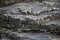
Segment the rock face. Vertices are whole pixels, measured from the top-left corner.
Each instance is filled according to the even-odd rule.
[[[15,0],[0,0],[0,6],[7,5],[13,3],[15,3]]]
[[[21,1],[20,0],[17,0],[17,1],[16,0],[8,0],[8,1],[7,0],[4,0],[4,2],[1,0],[0,2],[3,3],[3,5],[7,5],[12,3],[16,3],[16,4],[14,4],[6,7],[2,7],[0,8],[0,37],[4,35],[5,35],[11,39],[13,40],[23,40],[23,38],[21,39],[21,37],[24,37],[20,35],[20,33],[49,33],[49,34],[54,34],[57,35],[57,34],[60,35],[60,7],[56,7],[57,4],[55,4],[54,2],[51,3],[51,2],[45,3],[45,2],[40,3],[40,2],[34,2],[33,4],[32,2],[29,1],[32,1],[32,0],[26,0],[26,1],[25,0],[21,0]],[[34,12],[29,12],[30,10],[29,10],[32,7],[32,9],[34,9]],[[24,1],[24,2],[29,2],[29,3],[16,3],[16,2],[23,2]],[[28,9],[28,10],[24,10],[24,9]],[[26,40],[29,40],[29,39],[26,39]],[[39,11],[38,13],[36,12]],[[33,1],[35,1],[35,0],[33,0]],[[37,11],[35,11],[36,9]],[[45,38],[44,40],[46,40]],[[38,4],[40,4],[38,5]],[[44,5],[46,5],[44,6]],[[25,12],[25,11],[27,11]],[[36,37],[34,36],[34,37]],[[39,1],[39,0],[38,1]],[[7,2],[6,2],[7,1]],[[52,3],[53,3],[53,4]],[[2,4],[1,4],[2,5]],[[26,4],[26,5],[25,4]],[[52,5],[51,4],[52,4]],[[39,9],[40,8],[40,9]],[[41,8],[42,8],[42,9]],[[42,10],[42,11],[41,11]],[[41,11],[41,12],[40,12]],[[29,35],[30,36],[30,35]],[[21,37],[20,37],[21,36]],[[26,37],[26,36],[25,36]],[[27,36],[28,37],[28,36]],[[0,38],[1,39],[1,38]],[[33,38],[32,38],[33,39]],[[38,39],[37,40],[38,40]],[[40,39],[39,40],[40,40]]]
[[[0,12],[0,26],[7,29],[6,29],[13,30],[17,31],[18,29],[19,31],[24,31],[24,32],[50,32],[50,33],[55,33],[56,32],[56,33],[59,33],[59,30],[55,30],[57,29],[60,28],[59,26],[60,26],[60,25],[58,25],[55,27],[55,25],[52,26],[49,25],[53,23],[53,24],[55,24],[55,21],[54,20],[57,20],[56,22],[56,24],[60,24],[59,22],[60,22],[60,14],[59,14],[59,9],[57,9],[56,7],[52,7],[52,8],[50,6],[48,6],[48,8],[45,6],[41,8],[45,8],[45,9],[43,9],[44,11],[40,12],[38,15],[35,15],[34,13],[29,14],[29,12],[26,13],[26,12],[23,12],[23,10],[20,7],[23,7],[24,8],[25,7],[25,3],[23,4],[20,3],[20,4],[16,4],[17,5],[9,6],[5,8],[5,7],[0,8],[0,10],[1,12]],[[43,4],[42,3],[34,3],[34,4],[40,4],[40,6],[38,5],[37,8],[38,8],[38,6],[39,6],[40,9],[40,6],[43,6]],[[29,4],[27,5],[28,7],[26,7],[26,9],[29,7]],[[53,21],[52,23],[49,22]],[[20,20],[20,19],[23,19],[23,20]],[[48,9],[46,10],[46,8]],[[38,11],[39,9],[37,9]],[[43,16],[41,16],[42,14]],[[48,26],[47,24],[49,24]],[[46,5],[45,3],[44,4]],[[36,8],[33,8],[36,9]],[[23,30],[20,29],[23,29]],[[19,6],[17,7],[17,6]],[[49,10],[49,9],[51,9]],[[4,10],[6,10],[4,11]],[[23,14],[25,14],[23,15]],[[43,17],[43,16],[45,16]],[[43,24],[45,24],[43,25]],[[49,29],[49,28],[51,28]],[[50,3],[50,2],[49,2]],[[42,5],[41,4],[42,4]],[[49,5],[49,4],[48,4]],[[32,6],[32,5],[31,5]],[[34,5],[35,6],[35,5]],[[53,6],[53,5],[52,5]],[[24,7],[23,6],[24,6]],[[41,9],[42,10],[42,9]],[[40,16],[41,16],[41,17]],[[59,21],[58,20],[59,20]],[[57,31],[57,32],[56,32]]]
[[[22,2],[31,2],[40,1],[38,2],[47,1],[58,2],[60,2],[60,0],[0,0],[0,6],[3,6],[15,3]]]
[[[15,3],[22,2],[31,2],[38,1],[42,1],[40,0],[0,0],[0,6],[3,6]]]
[[[60,0],[0,0],[0,6],[3,6],[15,3],[22,2],[31,2],[40,1],[38,2],[47,1],[58,2],[60,2]]]
[[[17,19],[17,21],[14,19],[10,17],[6,17],[6,16],[0,14],[0,27],[3,27],[9,29],[14,29],[12,28],[20,26],[19,25],[18,21],[19,23],[19,19]],[[10,22],[10,20],[11,20],[11,21]],[[19,26],[17,26],[17,25],[18,25]]]
[[[58,2],[60,2],[60,0],[44,0],[47,1]]]
[[[3,16],[5,15],[0,15],[0,27],[5,28],[7,31],[7,29],[10,30],[14,31],[15,29],[15,31],[28,32],[49,32],[55,34],[56,33],[57,35],[60,31],[59,28],[60,30],[60,25],[53,25],[55,24],[47,25],[42,25],[39,23],[38,25],[36,21],[32,20],[27,18],[23,20],[16,19],[9,17]],[[6,31],[3,29],[0,29],[1,30],[2,30],[3,33]]]

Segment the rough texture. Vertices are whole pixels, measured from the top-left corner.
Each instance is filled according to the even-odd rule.
[[[60,33],[60,8],[59,3],[49,2],[45,2],[39,3],[41,2],[37,2],[31,3],[33,2],[29,3],[31,2],[27,3],[20,3],[14,4],[10,6],[0,8],[0,39],[3,40],[7,40],[8,39],[9,40],[9,39],[14,40],[41,40],[39,39],[44,40],[58,40],[56,38],[54,39],[51,39],[54,37],[52,35],[52,38],[50,36],[48,37],[48,34],[51,35],[49,34],[58,35],[59,37]],[[34,13],[30,12],[29,13],[30,9],[33,9],[39,11],[39,13],[36,12],[36,15],[34,10]],[[10,1],[8,0],[9,1],[7,5],[10,4],[11,0]],[[15,0],[11,2],[14,3],[15,3],[15,1]],[[23,2],[28,2],[29,0],[25,1]],[[29,9],[24,11],[23,12],[24,9]],[[44,35],[46,32],[47,35]],[[22,2],[24,0],[20,1]],[[42,35],[40,34],[41,32],[42,34]],[[29,34],[24,34],[27,33]],[[36,33],[38,34],[33,34]],[[7,39],[5,38],[7,37]],[[2,0],[1,1],[2,3]],[[6,3],[6,0],[5,1]],[[31,7],[33,8],[30,8]],[[41,9],[38,9],[39,8]]]
[[[43,0],[0,0],[0,6],[4,6],[15,3],[18,3],[21,2],[19,3],[24,2],[31,2],[40,1],[41,2]]]

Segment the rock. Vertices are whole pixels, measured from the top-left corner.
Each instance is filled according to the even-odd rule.
[[[5,36],[7,36],[13,40],[21,40],[21,37],[19,36],[20,34],[16,32],[10,32],[6,34],[9,34]]]
[[[16,0],[18,1],[14,0],[0,0],[0,7],[3,6],[9,5],[14,3],[25,2],[33,2],[37,1],[42,2],[42,0]]]
[[[1,38],[1,33],[0,35],[0,40]]]
[[[16,20],[10,17],[7,17],[3,15],[0,15],[0,26],[6,28],[10,29],[15,28],[19,26],[19,23],[17,23],[21,20],[18,19]]]
[[[55,2],[60,2],[60,0],[46,0],[44,1]]]

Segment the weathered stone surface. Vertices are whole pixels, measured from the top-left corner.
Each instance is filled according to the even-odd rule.
[[[0,26],[4,27],[5,28],[9,28],[7,29],[13,28],[17,26],[18,27],[19,26],[18,21],[19,23],[19,19],[17,19],[17,21],[14,19],[10,17],[7,17],[3,15],[0,15]]]
[[[33,2],[38,1],[42,2],[42,0],[0,0],[0,6],[10,5],[10,4],[22,2]]]
[[[23,29],[18,31],[23,32],[49,32],[55,34],[55,33],[58,34],[60,30],[59,31],[60,25],[53,25],[55,24],[49,25],[45,25],[37,24],[36,21],[29,19],[22,20],[16,19],[9,17],[3,16],[5,15],[0,15],[0,22],[1,20],[0,25],[3,29],[4,28],[9,29],[15,31],[13,30],[17,31],[19,29]],[[3,32],[4,33],[5,32],[4,29],[3,30],[1,29]],[[29,29],[31,30],[26,30]]]
[[[24,35],[21,35],[19,33],[47,33],[48,34],[60,35],[60,23],[59,22],[60,22],[60,13],[59,13],[60,10],[59,8],[55,8],[55,7],[50,10],[49,8],[47,8],[47,11],[45,7],[45,11],[40,12],[40,14],[37,15],[38,14],[34,15],[34,13],[33,14],[29,12],[26,13],[25,12],[22,12],[22,10],[20,10],[20,7],[21,7],[20,4],[19,5],[17,4],[19,6],[19,8],[16,7],[16,8],[12,8],[15,7],[16,5],[13,5],[13,7],[11,6],[4,8],[2,7],[0,11],[0,37],[2,37],[2,36],[7,36],[9,38],[13,40],[33,40],[33,38],[31,39],[28,38],[28,35],[27,38],[25,38],[26,36],[23,38]],[[20,18],[23,18],[20,15],[23,15],[24,19],[23,20],[20,20]],[[51,2],[48,3],[49,5],[48,6],[50,5],[53,6],[53,5],[56,5],[52,2],[53,3],[52,5],[50,4]],[[18,11],[16,10],[16,8],[18,9]],[[46,16],[46,17],[43,17],[43,16]],[[46,16],[48,14],[48,16]],[[50,23],[51,21],[52,23]],[[53,38],[52,40],[54,40]],[[40,15],[43,15],[43,16]],[[39,18],[38,18],[39,15]],[[9,10],[7,11],[7,10]],[[15,12],[15,11],[17,11]],[[29,16],[29,15],[31,15]],[[34,36],[34,37],[36,37]],[[39,38],[37,37],[37,38]],[[36,39],[34,38],[34,39]],[[39,39],[39,40],[41,40]],[[24,1],[25,2],[25,1]],[[38,4],[39,4],[39,3]],[[22,4],[23,5],[23,4]],[[40,7],[40,6],[39,6]],[[19,12],[18,12],[19,11]],[[41,16],[41,17],[40,16]],[[41,17],[42,17],[42,18]],[[30,35],[29,35],[30,36]],[[22,38],[21,37],[22,37]],[[1,38],[0,38],[1,39]]]

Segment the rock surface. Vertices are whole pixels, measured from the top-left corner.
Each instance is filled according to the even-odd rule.
[[[34,3],[30,2],[29,3],[25,2],[27,3],[17,3],[9,6],[3,7],[0,8],[0,36],[1,38],[0,39],[2,40],[6,39],[4,40],[60,40],[60,37],[55,37],[58,36],[60,35],[60,4],[59,6],[60,3],[54,2],[41,2],[43,3],[37,2],[32,2]],[[40,34],[41,33],[43,34]],[[52,35],[54,36],[51,36]]]
[[[27,2],[33,2],[38,1],[42,2],[42,0],[0,0],[0,6],[4,6],[16,3]]]

